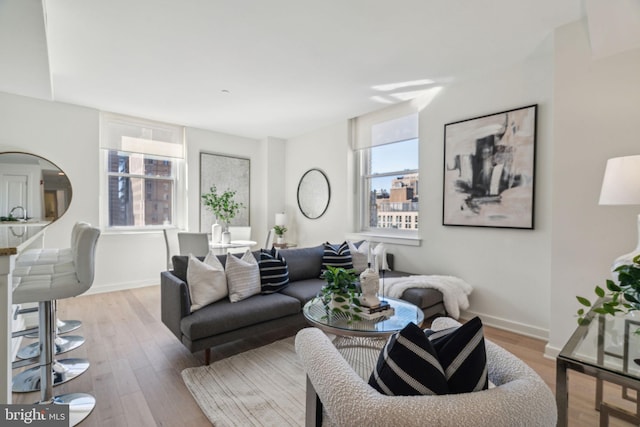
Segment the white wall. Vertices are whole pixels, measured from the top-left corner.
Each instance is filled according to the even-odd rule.
[[[97,110],[62,103],[42,101],[25,97],[0,93],[0,151],[22,151],[36,154],[48,159],[67,173],[73,187],[73,197],[68,211],[63,217],[47,228],[45,243],[46,247],[68,247],[72,225],[79,219],[99,225],[99,160],[98,137],[99,114]],[[97,249],[96,277],[91,292],[102,292],[159,283],[159,273],[165,269],[165,244],[161,231],[151,232],[115,233],[102,232]],[[257,241],[266,234],[265,203],[272,189],[259,185],[265,181],[265,155],[269,152],[261,149],[258,141],[199,129],[187,128],[187,229],[197,230],[199,225],[199,152],[203,151],[245,157],[251,159],[251,208],[250,219]]]
[[[552,139],[552,39],[548,38],[536,52],[520,63],[506,69],[448,84],[420,114],[421,205],[420,220],[422,243],[421,247],[388,245],[396,257],[396,269],[425,274],[449,274],[461,277],[474,286],[475,290],[471,298],[472,314],[479,314],[485,322],[542,337],[547,337],[549,325],[550,216]],[[444,124],[523,106],[538,103],[537,168],[536,185],[535,230],[521,230],[442,226],[442,185]],[[318,244],[326,240],[336,242],[352,231],[353,211],[353,162],[348,143],[346,122],[291,140],[287,144],[287,207],[296,211],[298,242],[305,246]],[[295,204],[295,189],[301,174],[310,167],[321,167],[328,173],[332,188],[332,200],[327,214],[318,221],[306,220],[298,211]],[[343,164],[346,157],[350,163]]]
[[[316,246],[327,241],[332,242],[343,241],[345,234],[352,231],[353,223],[353,157],[349,147],[348,132],[348,122],[346,121],[287,141],[286,146],[286,183],[285,188],[286,210],[289,220],[287,239],[301,246]],[[319,168],[326,174],[329,180],[331,193],[329,206],[324,215],[317,219],[308,219],[299,211],[297,203],[297,190],[299,181],[305,172],[312,168]]]
[[[551,355],[561,349],[576,326],[575,312],[579,307],[574,295],[592,296],[595,285],[602,285],[609,276],[610,265],[616,257],[633,249],[637,242],[636,219],[639,207],[599,206],[598,201],[606,160],[611,157],[640,154],[640,140],[638,134],[640,119],[640,54],[638,49],[596,60],[592,60],[588,34],[584,21],[562,27],[556,31],[554,92],[555,124],[554,134],[553,197],[552,224],[553,230],[551,276],[551,309],[550,322],[553,326],[547,350]]]

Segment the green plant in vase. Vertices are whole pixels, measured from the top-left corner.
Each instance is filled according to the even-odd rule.
[[[607,315],[614,315],[617,313],[629,313],[635,311],[640,310],[640,255],[633,258],[633,264],[622,264],[614,270],[618,275],[618,284],[611,279],[606,280],[606,290],[600,286],[596,286],[594,290],[595,295],[599,298],[606,298],[602,306],[594,307],[593,311],[600,314]],[[581,296],[576,296],[577,300],[587,308],[580,308],[577,312],[579,325],[585,324],[589,322],[585,317],[586,311],[594,306],[589,299]],[[640,328],[635,333],[640,335]]]
[[[227,190],[219,194],[215,184],[210,188],[210,192],[202,195],[202,202],[207,208],[213,212],[217,220],[222,222],[227,227],[230,221],[239,213],[240,209],[244,208],[244,204],[235,200],[236,191]]]
[[[358,313],[363,312],[360,308],[359,291],[357,284],[357,276],[354,270],[337,267],[328,266],[326,271],[323,273],[323,277],[327,283],[321,289],[320,295],[325,306],[330,309],[332,313],[342,313],[350,320],[362,320]]]

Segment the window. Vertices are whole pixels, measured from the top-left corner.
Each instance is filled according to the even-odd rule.
[[[181,171],[184,133],[183,128],[176,126],[106,113],[100,115],[100,140],[102,161],[104,197],[101,197],[101,221],[106,228],[144,228],[179,224],[176,216],[181,212],[179,200],[183,190],[178,186]]]
[[[355,118],[354,135],[354,142],[360,178],[358,189],[360,200],[360,231],[380,231],[388,233],[418,233],[417,216],[419,208],[419,159],[418,116],[416,112],[385,120],[377,120],[373,118]]]

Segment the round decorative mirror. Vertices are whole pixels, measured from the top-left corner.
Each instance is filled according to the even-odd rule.
[[[8,190],[0,193],[0,223],[23,222],[45,224],[53,222],[62,216],[68,208],[72,197],[72,190],[70,181],[64,172],[50,161],[33,154],[18,152],[1,152],[0,157],[0,188]]]
[[[319,169],[314,168],[307,171],[301,178],[298,186],[297,199],[299,208],[305,217],[312,219],[316,219],[322,216],[326,211],[328,207],[331,193],[330,186],[327,176]]]

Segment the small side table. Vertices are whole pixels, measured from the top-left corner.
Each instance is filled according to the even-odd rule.
[[[286,249],[290,248],[297,247],[297,244],[295,243],[273,243],[273,246],[279,249]]]

